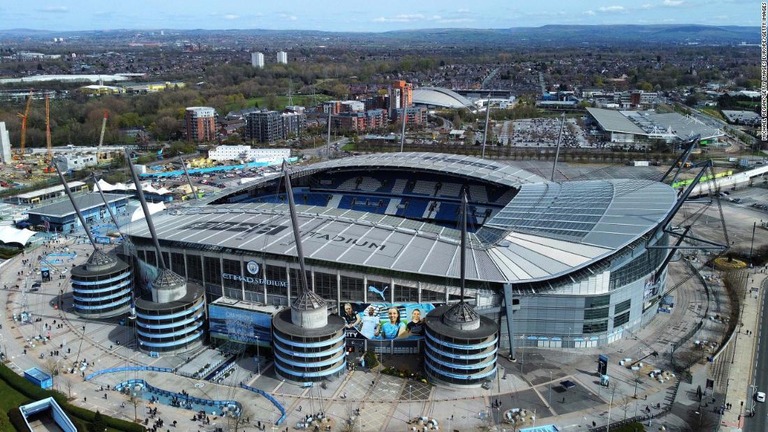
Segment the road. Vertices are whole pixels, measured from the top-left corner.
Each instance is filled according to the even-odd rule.
[[[755,416],[745,418],[744,432],[763,432],[768,431],[768,406],[764,403],[755,402],[754,397],[754,392],[759,391],[768,392],[768,322],[765,318],[766,305],[768,304],[768,296],[762,294],[763,302],[760,313],[760,322],[758,338],[758,344],[755,351],[755,368],[753,380],[757,390],[750,390],[747,401],[748,407],[745,407],[745,411],[753,405],[755,408]],[[761,290],[768,288],[768,278],[762,284]]]
[[[328,159],[330,154],[340,153],[343,146],[349,142],[349,138],[343,137],[331,142],[329,151],[329,144],[323,144],[317,147],[310,148],[306,148],[300,151],[307,157],[316,157],[322,159]]]

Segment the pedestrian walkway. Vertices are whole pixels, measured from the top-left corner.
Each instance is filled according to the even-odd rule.
[[[741,431],[744,424],[744,418],[753,408],[755,390],[752,388],[755,353],[757,346],[757,335],[759,330],[761,307],[765,290],[768,285],[767,274],[756,271],[750,271],[747,282],[747,287],[740,325],[731,342],[733,345],[732,352],[720,357],[719,361],[730,363],[728,369],[729,373],[725,386],[726,399],[724,403],[732,408],[723,412],[720,431],[731,432]]]
[[[647,368],[637,372],[618,363],[625,358],[639,359],[654,351],[661,353],[644,361],[648,367],[670,370],[668,345],[689,331],[691,325],[702,319],[704,308],[682,306],[669,313],[659,314],[646,326],[603,348],[562,350],[526,348],[516,364],[500,357],[498,377],[485,388],[459,390],[423,385],[419,382],[358,370],[323,387],[304,388],[281,380],[271,367],[262,367],[257,374],[255,362],[244,362],[233,382],[243,381],[274,396],[288,411],[288,419],[278,430],[292,429],[312,412],[322,412],[333,420],[334,431],[352,425],[363,430],[410,430],[409,421],[423,417],[437,420],[443,430],[473,431],[485,427],[498,430],[511,427],[502,420],[508,412],[520,407],[534,414],[537,425],[555,424],[563,431],[583,430],[642,415],[647,417],[662,414],[678,392],[675,379],[662,381],[648,377]],[[8,314],[0,331],[6,342],[19,341],[8,345],[10,364],[20,371],[33,365],[45,366],[50,359],[60,360],[41,344],[23,351],[24,341],[53,325],[48,346],[58,347],[67,357],[61,356],[61,365],[70,367],[74,361],[88,359],[86,374],[109,368],[137,365],[177,368],[196,359],[166,356],[156,360],[131,348],[132,330],[115,323],[84,320],[71,313],[71,294],[64,295],[63,309],[56,309],[51,302],[59,292],[58,281],[43,284],[41,291],[26,294],[10,289],[0,292]],[[189,411],[146,401],[134,406],[129,397],[114,390],[115,385],[130,379],[144,379],[156,387],[176,392],[184,390],[193,396],[207,399],[247,401],[245,412],[251,423],[240,427],[249,431],[274,423],[280,415],[271,403],[244,390],[168,373],[154,372],[128,372],[102,375],[86,382],[78,370],[55,377],[55,386],[72,397],[78,405],[131,421],[136,417],[150,426],[162,419],[166,425],[176,421],[180,429],[211,432],[231,421],[214,415],[202,420]],[[675,294],[680,305],[699,305],[707,302],[697,278],[692,277],[684,262],[672,262],[669,275],[670,285],[681,283]],[[612,388],[599,385],[595,364],[598,354],[608,354]],[[55,246],[77,252],[76,264],[83,263],[93,248],[72,238]],[[23,324],[13,322],[9,317],[24,306],[43,322]],[[19,256],[4,265],[2,273],[12,275],[25,269]],[[694,382],[706,379],[707,367],[702,365]],[[36,255],[51,252],[44,249],[26,255],[35,263]],[[570,380],[576,387],[563,386]],[[662,422],[651,420],[652,424],[662,426]]]

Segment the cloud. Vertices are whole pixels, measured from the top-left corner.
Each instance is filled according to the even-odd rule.
[[[223,18],[227,20],[236,20],[240,18],[240,16],[239,15],[231,14],[226,14],[222,16],[224,17]]]
[[[592,16],[596,15],[596,13],[592,10],[588,10],[584,12],[585,15]]]
[[[611,6],[605,6],[598,8],[598,11],[606,13],[613,13],[624,12],[625,10],[626,9],[622,6],[618,5],[615,5]]]
[[[375,22],[393,22],[406,23],[410,22],[421,21],[425,19],[424,15],[418,14],[401,14],[391,17],[378,17],[373,20]]]
[[[685,2],[682,0],[663,0],[662,5],[664,6],[671,7],[675,7],[683,5]]]
[[[438,15],[427,16],[420,14],[400,14],[392,17],[378,17],[373,19],[374,22],[385,23],[399,23],[422,22],[431,22],[443,24],[459,24],[477,21],[473,18],[459,17],[445,17]]]
[[[446,24],[450,24],[465,23],[474,22],[475,20],[476,19],[466,18],[444,18],[446,19],[442,19],[438,20],[439,23]]]
[[[284,13],[281,13],[277,15],[284,20],[292,21],[296,21],[298,18],[294,15],[292,15]]]
[[[64,6],[48,6],[37,10],[40,12],[49,13],[64,13],[69,12],[69,11],[68,7]]]
[[[469,13],[470,11],[470,9],[465,8],[461,8],[456,11],[459,13]]]

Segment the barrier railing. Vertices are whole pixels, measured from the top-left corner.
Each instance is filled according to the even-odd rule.
[[[285,409],[282,404],[269,394],[260,389],[253,387],[247,385],[243,383],[240,383],[240,387],[247,390],[257,393],[264,397],[268,400],[278,409],[282,416],[275,422],[276,427],[280,425],[285,421],[287,417],[287,413]]]

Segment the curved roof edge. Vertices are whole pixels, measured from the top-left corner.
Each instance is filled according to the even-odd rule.
[[[469,156],[440,153],[418,152],[404,152],[402,153],[375,153],[332,160],[296,168],[291,172],[292,176],[306,172],[315,172],[327,169],[344,168],[376,167],[381,168],[400,168],[439,171],[444,173],[455,174],[486,181],[509,187],[519,188],[525,184],[542,183],[549,182],[545,178],[509,164],[503,164],[495,161]]]
[[[425,87],[421,88],[413,89],[413,104],[419,104],[432,105],[450,108],[462,108],[472,106],[472,102],[465,97],[449,89],[436,87]]]

